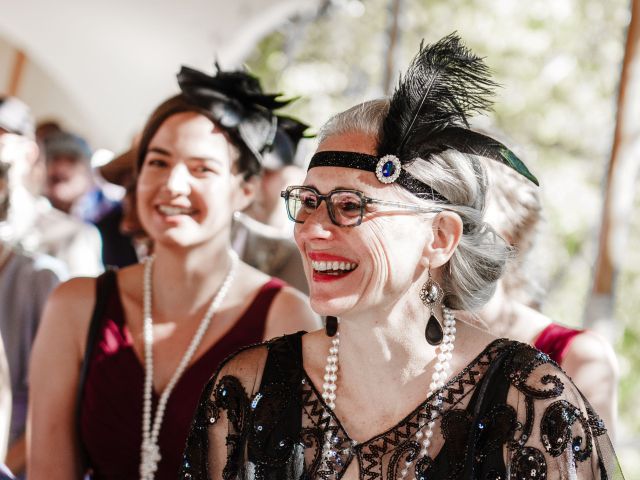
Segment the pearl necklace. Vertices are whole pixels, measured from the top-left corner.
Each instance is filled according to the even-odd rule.
[[[437,361],[434,368],[427,398],[432,396],[435,392],[443,387],[450,372],[450,362],[453,353],[456,331],[456,319],[447,307],[443,307],[444,325],[442,342],[438,347]],[[334,410],[337,397],[337,389],[339,346],[339,332],[337,332],[331,343],[325,369],[322,397],[329,409]],[[438,415],[437,410],[432,410],[430,420],[416,431],[415,437],[421,444],[421,449],[417,458],[426,458],[431,442],[435,421]],[[323,448],[326,457],[330,458],[336,455],[332,448],[331,441],[331,433],[329,432]],[[399,479],[405,479],[413,462],[407,460],[403,468],[399,473]],[[443,403],[442,392],[438,392],[433,403],[438,407]]]
[[[237,254],[230,250],[231,266],[218,291],[214,297],[198,328],[173,375],[160,397],[152,425],[151,421],[153,378],[153,332],[152,309],[152,293],[151,280],[152,268],[155,256],[148,256],[144,261],[143,293],[144,309],[143,330],[145,365],[145,373],[143,398],[141,461],[139,469],[141,480],[153,480],[161,457],[158,442],[159,434],[165,410],[170,394],[187,367],[200,344],[213,316],[219,308],[227,293],[233,281],[239,262]]]

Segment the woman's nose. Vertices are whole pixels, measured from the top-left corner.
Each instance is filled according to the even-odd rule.
[[[177,194],[188,195],[191,191],[190,180],[191,176],[189,171],[185,164],[177,164],[171,171],[166,186],[171,193]]]
[[[322,202],[320,206],[310,214],[302,224],[296,224],[295,232],[298,237],[305,240],[322,239],[327,239],[331,238],[334,229],[337,228],[332,222],[325,202]]]

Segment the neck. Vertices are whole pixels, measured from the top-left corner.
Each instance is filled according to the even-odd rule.
[[[525,342],[531,342],[540,331],[550,323],[550,320],[534,310],[519,302],[505,292],[501,281],[499,282],[495,294],[490,300],[478,313],[479,318],[485,328],[493,334],[499,337],[505,337]]]
[[[340,362],[346,378],[352,375],[362,375],[368,372],[379,381],[381,377],[394,378],[394,382],[406,383],[425,372],[426,367],[436,356],[435,348],[428,344],[425,338],[425,328],[430,314],[429,309],[420,302],[416,293],[414,301],[408,293],[402,300],[386,311],[380,308],[372,311],[341,317],[340,322],[341,341],[340,354],[344,361]],[[435,311],[436,315],[442,324],[442,311]]]
[[[168,248],[162,245],[156,245],[152,276],[153,307],[155,312],[165,313],[162,317],[177,319],[195,314],[208,305],[227,275],[231,265],[230,246],[226,243],[218,245],[208,245],[204,248],[198,247],[194,249],[176,249]]]

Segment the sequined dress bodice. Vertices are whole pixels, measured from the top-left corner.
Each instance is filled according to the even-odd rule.
[[[268,344],[241,352],[218,372],[205,389],[188,441],[180,478],[193,479],[276,480],[339,479],[356,467],[359,480],[400,480],[403,467],[410,465],[409,479],[531,479],[572,478],[589,479],[622,478],[603,424],[563,372],[545,355],[526,345],[504,339],[494,341],[439,391],[440,402],[433,396],[426,399],[396,425],[365,442],[358,443],[350,439],[340,421],[326,405],[302,367],[299,335],[284,337]],[[433,442],[427,457],[419,457],[420,445],[415,434],[424,427],[434,411],[436,415]],[[242,365],[262,361],[264,372],[248,379]],[[249,391],[247,385],[260,385]]]

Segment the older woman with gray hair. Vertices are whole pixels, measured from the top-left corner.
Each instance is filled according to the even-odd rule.
[[[484,63],[452,35],[421,49],[391,99],[364,103],[337,115],[326,124],[303,184],[282,192],[290,219],[296,222],[295,235],[310,285],[311,308],[327,317],[326,330],[292,335],[242,350],[222,365],[205,389],[188,439],[181,478],[244,479],[566,479],[622,478],[603,423],[565,374],[547,356],[524,344],[495,337],[455,318],[452,310],[473,310],[491,298],[510,249],[482,220],[487,185],[479,156],[505,163],[535,183],[535,178],[506,146],[468,128],[467,116],[488,107],[493,84]]]

